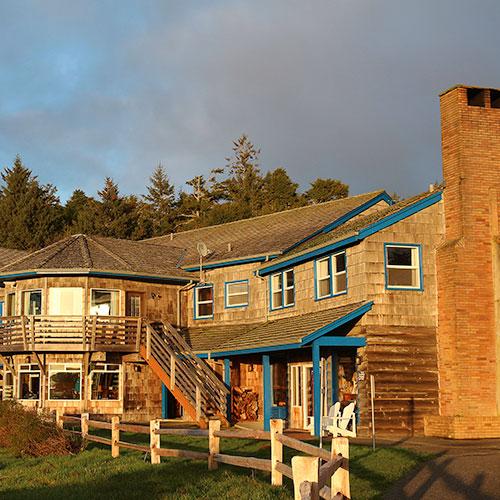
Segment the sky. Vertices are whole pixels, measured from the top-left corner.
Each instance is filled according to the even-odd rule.
[[[425,190],[429,184],[441,179],[439,93],[457,83],[500,88],[500,0],[214,0],[210,1],[126,0],[0,0],[0,167],[10,166],[17,153],[42,182],[55,184],[63,201],[78,187],[93,195],[102,186],[105,175],[114,178],[123,193],[142,193],[154,167],[161,162],[177,189],[187,189],[184,181],[224,165],[234,139],[244,131],[261,151],[260,166],[264,172],[283,165],[304,190],[317,177],[334,177],[350,185],[352,195],[381,188],[404,196]]]

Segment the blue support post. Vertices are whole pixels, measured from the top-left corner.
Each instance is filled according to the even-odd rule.
[[[313,385],[314,429],[314,436],[320,436],[321,416],[321,381],[320,358],[320,346],[318,343],[314,342],[312,346],[313,377]]]
[[[270,355],[262,355],[263,373],[263,395],[264,407],[263,411],[264,421],[264,431],[270,431],[271,405],[271,389],[272,391],[271,382],[272,384],[271,377]]]
[[[168,416],[168,391],[167,387],[163,384],[162,385],[162,418],[167,420]]]
[[[231,376],[230,363],[230,359],[226,358],[224,360],[224,382],[229,390],[231,391]],[[227,418],[229,422],[231,419],[231,392],[227,397]]]

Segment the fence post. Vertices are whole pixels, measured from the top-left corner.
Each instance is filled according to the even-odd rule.
[[[161,446],[160,440],[161,436],[155,433],[155,431],[160,429],[160,419],[150,420],[150,446],[151,464],[158,464],[162,461],[158,451]]]
[[[283,477],[281,473],[277,471],[276,466],[277,462],[283,462],[283,444],[276,439],[277,434],[283,434],[283,420],[279,419],[271,419],[270,422],[271,451],[271,485],[282,485]]]
[[[62,417],[64,416],[64,409],[60,408],[56,408],[56,425],[60,428],[62,429],[64,425],[64,421]]]
[[[119,447],[119,436],[120,432],[119,428],[120,420],[119,416],[113,416],[111,419],[111,438],[112,442],[111,449],[113,458],[117,458],[120,454]]]
[[[88,425],[89,417],[89,413],[82,413],[81,416],[81,434],[84,439],[88,435],[89,429],[89,423]]]
[[[349,442],[347,438],[343,437],[336,437],[332,439],[332,455],[341,455],[343,458],[343,464],[335,472],[332,477],[331,484],[331,491],[332,497],[339,494],[346,498],[350,498],[349,464]]]
[[[214,435],[216,431],[220,431],[221,427],[221,420],[209,420],[209,445],[208,470],[214,470],[218,468],[218,463],[215,459],[215,455],[220,453],[220,438]]]
[[[320,459],[317,457],[293,456],[292,461],[292,469],[294,488],[294,500],[319,500],[319,491],[318,487],[319,475]]]

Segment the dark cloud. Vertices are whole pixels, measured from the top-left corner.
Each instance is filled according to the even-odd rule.
[[[57,184],[64,196],[77,186],[95,193],[105,175],[113,175],[125,192],[142,190],[150,171],[159,160],[166,165],[173,180],[180,188],[186,179],[221,165],[230,150],[231,140],[245,130],[261,149],[263,169],[284,165],[304,187],[316,176],[339,177],[350,184],[354,193],[381,187],[407,194],[418,191],[440,177],[438,92],[458,82],[500,87],[498,58],[500,6],[497,0],[422,0],[413,3],[399,0],[223,1],[173,2],[157,1],[126,2],[6,1],[0,2],[0,164],[7,165],[18,151],[44,181]]]

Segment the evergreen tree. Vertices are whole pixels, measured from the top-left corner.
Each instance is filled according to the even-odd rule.
[[[62,211],[55,187],[49,184],[41,185],[29,169],[23,165],[21,157],[17,155],[11,168],[5,168],[1,175],[3,180],[0,192],[0,217],[2,221],[0,228],[0,245],[11,248],[34,250],[52,242],[61,231],[63,222]]]
[[[76,189],[66,203],[64,208],[65,234],[98,234],[98,226],[99,208],[95,199],[86,195],[82,190]]]
[[[150,183],[147,188],[148,194],[144,195],[145,205],[145,215],[151,225],[152,236],[159,236],[167,233],[173,230],[175,226],[175,194],[174,187],[170,182],[166,173],[162,165],[158,164],[150,178]]]
[[[305,199],[310,203],[320,203],[338,199],[347,197],[349,193],[349,186],[336,179],[327,178],[327,179],[318,178],[313,182],[311,183],[311,187],[304,193]]]
[[[299,205],[299,198],[297,194],[298,184],[293,182],[284,168],[278,168],[273,171],[268,172],[264,178],[263,187],[263,192],[264,200],[262,213],[272,213],[289,209]]]

